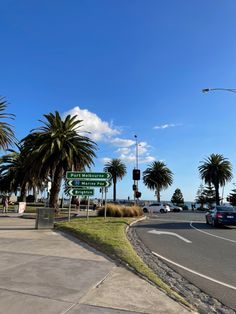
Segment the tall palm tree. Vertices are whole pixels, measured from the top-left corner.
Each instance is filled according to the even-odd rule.
[[[173,174],[169,168],[168,168],[164,162],[158,161],[153,161],[143,173],[143,181],[146,186],[150,189],[152,190],[156,190],[157,194],[157,201],[161,202],[160,201],[160,191],[169,187],[173,182]]]
[[[72,169],[73,166],[75,170],[79,166],[84,168],[89,167],[93,164],[93,158],[97,156],[95,154],[96,144],[87,137],[79,134],[79,130],[82,120],[78,120],[76,116],[69,115],[63,120],[58,112],[56,110],[55,114],[51,113],[44,115],[46,121],[40,121],[44,124],[36,129],[22,140],[24,150],[30,157],[29,165],[32,173],[40,178],[50,177],[52,185],[50,193],[49,206],[53,208],[58,208],[58,197],[61,185],[62,179],[67,171]]]
[[[104,171],[110,172],[112,176],[113,186],[113,201],[116,201],[116,188],[117,180],[122,179],[126,174],[127,173],[126,166],[120,159],[112,159],[112,160],[106,163],[104,167]]]
[[[14,144],[15,136],[14,138],[14,133],[12,129],[12,126],[8,123],[1,120],[4,119],[8,118],[13,119],[14,117],[14,115],[13,114],[5,113],[5,110],[7,106],[7,102],[2,98],[0,98],[0,141],[0,148],[4,149],[4,150],[8,148],[8,146]]]
[[[201,179],[207,184],[213,184],[214,188],[215,188],[216,204],[219,205],[220,203],[219,188],[224,185],[233,178],[232,170],[232,166],[230,162],[229,162],[227,158],[224,158],[224,156],[220,154],[212,154],[207,158],[201,162],[202,164],[198,167]]]

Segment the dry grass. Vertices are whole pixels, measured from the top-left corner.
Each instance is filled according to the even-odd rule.
[[[143,215],[142,209],[138,206],[130,206],[120,205],[109,203],[107,205],[107,210],[106,215],[109,217],[138,217]],[[104,214],[105,208],[103,207],[98,210],[98,216],[104,216]]]

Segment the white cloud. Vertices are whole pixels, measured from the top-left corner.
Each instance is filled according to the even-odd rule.
[[[120,155],[117,157],[125,162],[129,162],[129,163],[133,162],[135,165],[136,161],[136,148],[135,141],[132,146],[128,148],[119,148],[116,152]],[[138,143],[138,163],[140,164],[154,161],[156,159],[152,156],[150,156],[149,151],[150,145],[147,144],[147,142],[142,142]]]
[[[111,158],[105,157],[103,158],[101,158],[100,161],[104,164],[111,161]]]
[[[117,149],[116,153],[121,154],[127,155],[128,154],[131,152],[131,149],[126,147],[121,148]]]
[[[111,137],[116,135],[120,133],[120,131],[119,131],[113,127],[113,123],[111,121],[110,125],[107,121],[102,121],[96,114],[91,112],[86,109],[82,109],[78,106],[74,107],[74,108],[63,114],[64,117],[70,114],[72,116],[76,115],[78,119],[78,120],[82,120],[80,130],[82,134],[84,134],[92,139],[92,140],[97,141],[102,141],[106,139],[107,137]],[[90,134],[86,133],[84,132],[90,132]]]
[[[156,160],[156,158],[152,156],[148,155],[143,158],[141,158],[139,162],[142,163],[150,163]]]
[[[130,162],[134,163],[135,166],[136,162],[136,155],[131,153],[132,154],[127,155],[123,154],[119,156],[120,159],[125,162],[132,163]],[[152,162],[157,159],[156,158],[152,156],[148,155],[144,155],[146,156],[139,157],[138,162],[140,164],[148,163]]]
[[[78,120],[82,120],[81,125],[79,129],[80,133],[89,137],[96,142],[102,142],[117,147],[117,150],[112,153],[116,153],[116,157],[128,163],[133,163],[135,166],[136,160],[136,141],[132,139],[118,137],[116,136],[122,132],[114,127],[112,121],[109,123],[103,120],[96,114],[86,109],[81,109],[78,105],[63,114],[63,118],[70,114],[72,116],[76,115]],[[147,142],[138,142],[138,150],[139,164],[152,162],[156,159],[152,156],[150,156],[150,145],[147,144]],[[104,164],[110,161],[112,159],[108,157],[104,157],[99,160]]]
[[[181,126],[181,124],[162,124],[164,125],[154,126],[154,129],[164,129],[174,127]]]
[[[150,144],[149,146],[146,142],[140,142],[138,146],[138,153],[139,155],[143,155],[147,153],[149,148],[150,148]]]
[[[110,141],[109,142],[115,146],[120,147],[129,147],[135,144],[135,141],[133,140],[128,139],[116,138],[112,138],[108,140]]]

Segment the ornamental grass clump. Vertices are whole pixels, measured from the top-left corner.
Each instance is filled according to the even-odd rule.
[[[111,217],[135,217],[142,216],[143,213],[142,212],[141,208],[138,206],[131,206],[119,205],[108,203],[107,206],[106,216]],[[104,216],[105,207],[103,207],[98,210],[98,216]]]

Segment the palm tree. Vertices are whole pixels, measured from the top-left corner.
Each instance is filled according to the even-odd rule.
[[[56,110],[55,114],[51,113],[44,115],[47,121],[40,121],[44,125],[36,129],[22,140],[22,142],[26,155],[30,156],[29,166],[32,174],[36,177],[44,179],[50,177],[52,185],[50,193],[49,206],[56,209],[58,208],[58,197],[61,185],[62,179],[65,175],[66,171],[70,170],[74,167],[76,170],[80,167],[90,167],[93,163],[93,158],[96,157],[95,152],[96,144],[86,136],[79,135],[79,130],[82,120],[78,120],[76,116],[68,115],[64,121]]]
[[[219,187],[224,185],[233,178],[232,170],[232,166],[230,162],[229,162],[227,158],[224,158],[224,156],[220,154],[212,154],[207,158],[201,162],[202,164],[198,167],[201,179],[207,184],[213,184],[215,191],[216,201],[216,205],[220,205]]]
[[[143,181],[146,186],[150,189],[152,190],[156,190],[157,194],[157,201],[160,202],[160,191],[169,187],[173,182],[173,174],[169,168],[168,168],[164,162],[158,161],[153,161],[143,173]]]
[[[122,179],[126,174],[127,173],[126,166],[120,159],[112,159],[112,160],[106,163],[104,167],[104,171],[110,172],[112,176],[113,186],[113,201],[116,201],[116,188],[117,180]]]
[[[9,154],[3,155],[0,159],[0,173],[1,177],[0,184],[0,190],[4,187],[8,189],[8,192],[16,192],[18,187],[21,189],[20,201],[26,201],[26,193],[28,188],[32,188],[34,186],[41,186],[40,182],[34,176],[30,174],[28,167],[29,159],[24,153],[21,145],[15,144],[18,149],[18,151],[10,149],[8,150]]]
[[[14,144],[15,136],[14,138],[14,133],[12,129],[11,125],[6,122],[1,121],[0,124],[0,148],[4,149],[4,150],[8,148],[8,146]],[[0,98],[0,120],[8,118],[13,119],[14,115],[13,114],[5,113],[5,110],[7,106],[7,102],[2,98]]]

